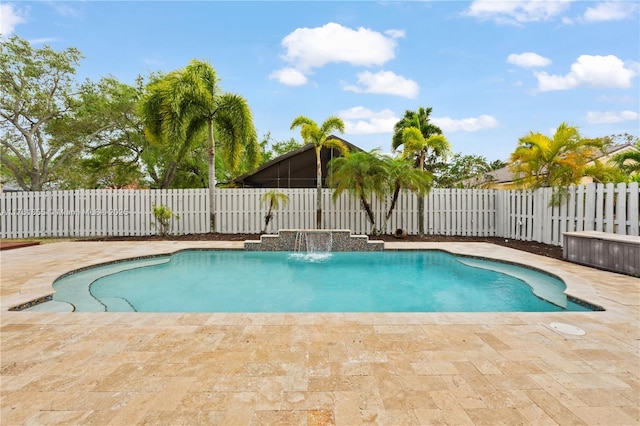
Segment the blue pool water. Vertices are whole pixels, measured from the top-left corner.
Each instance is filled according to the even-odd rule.
[[[72,304],[76,311],[203,312],[445,312],[510,311],[539,312],[589,309],[569,301],[564,294],[565,286],[561,280],[541,272],[498,262],[458,256],[438,251],[400,251],[335,253],[323,255],[302,255],[286,252],[213,251],[185,251],[169,256],[111,264],[71,274],[56,281],[54,299]]]

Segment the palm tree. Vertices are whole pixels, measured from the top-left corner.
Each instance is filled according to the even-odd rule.
[[[586,139],[581,137],[577,128],[562,122],[552,137],[532,132],[519,139],[519,144],[511,156],[510,170],[516,175],[517,181],[524,188],[533,189],[544,187],[562,187],[579,183],[582,177],[586,176],[587,167],[588,163],[593,162],[602,148],[603,141],[599,139]]]
[[[238,95],[229,93],[223,93],[219,87],[216,72],[210,64],[193,59],[184,69],[174,71],[148,85],[146,94],[141,103],[140,110],[144,122],[146,135],[153,141],[167,147],[175,158],[181,158],[205,133],[208,142],[209,184],[209,196],[211,232],[216,232],[215,173],[216,140],[231,168],[236,167],[244,155],[255,167],[259,163],[260,151],[250,109],[245,99]]]
[[[426,167],[427,153],[432,152],[431,158],[440,157],[446,158],[450,149],[450,145],[446,138],[440,134],[432,135],[425,138],[419,129],[415,127],[407,127],[402,130],[401,137],[403,148],[403,155],[407,158],[415,157],[416,161],[416,165],[419,170],[426,170],[432,173],[435,171]]]
[[[384,184],[386,175],[384,166],[384,162],[380,158],[378,150],[373,150],[370,152],[359,151],[350,153],[342,157],[334,158],[329,164],[329,181],[334,188],[333,197],[334,202],[345,191],[351,194],[359,199],[373,228],[373,234],[377,232],[375,221],[375,216],[372,210],[369,197],[374,194],[383,197],[385,188]]]
[[[593,163],[585,167],[584,171],[584,175],[592,178],[593,182],[600,183],[610,183],[625,182],[626,178],[622,170],[617,167],[606,164],[596,159]]]
[[[403,155],[408,158],[415,158],[416,167],[420,170],[428,170],[433,177],[439,170],[446,166],[444,162],[451,151],[450,144],[442,134],[442,129],[430,122],[430,116],[432,108],[420,108],[416,111],[406,110],[403,118],[395,124],[392,145],[394,151],[403,145]],[[418,212],[419,236],[424,235],[424,198],[419,194],[418,199]]]
[[[392,139],[392,150],[397,150],[400,146],[405,144],[405,136],[403,136],[403,131],[408,128],[416,128],[425,140],[430,140],[432,143],[419,147],[414,153],[417,165],[421,164],[423,170],[428,170],[432,173],[436,172],[435,167],[438,166],[438,162],[445,158],[449,155],[450,147],[449,143],[442,143],[442,139],[429,139],[437,135],[442,135],[442,130],[437,126],[430,122],[430,116],[432,112],[432,107],[425,108],[421,107],[416,111],[406,110],[404,116],[394,125],[394,133]],[[405,146],[403,151],[407,151]]]
[[[502,160],[494,160],[488,164],[486,171],[493,171],[506,167],[508,163]]]
[[[261,206],[268,204],[269,206],[267,214],[265,216],[265,224],[262,233],[266,233],[267,228],[269,224],[273,217],[273,210],[277,210],[280,206],[280,205],[285,206],[289,201],[289,197],[285,194],[274,189],[264,194],[261,198]]]
[[[515,182],[524,188],[533,189],[544,187],[554,187],[549,205],[560,205],[569,197],[568,186],[580,183],[581,179],[588,176],[599,182],[620,181],[620,172],[614,167],[601,164],[597,158],[604,149],[605,139],[601,138],[593,139],[582,138],[577,128],[562,122],[551,138],[539,133],[532,132],[519,139],[519,144],[515,151],[511,154],[509,167],[516,177]]]
[[[385,175],[386,184],[391,195],[391,204],[386,214],[382,229],[383,234],[386,230],[386,227],[396,206],[399,195],[401,189],[406,189],[423,196],[431,189],[432,183],[432,177],[428,172],[415,168],[411,162],[405,157],[387,157],[383,159],[385,168]]]
[[[301,127],[301,136],[306,144],[312,143],[314,145],[316,157],[317,177],[316,188],[317,186],[316,205],[316,225],[317,229],[322,229],[322,209],[321,202],[322,180],[321,150],[324,148],[337,148],[345,155],[348,151],[347,146],[339,139],[333,138],[329,139],[328,137],[332,131],[344,132],[344,123],[340,118],[333,116],[329,116],[319,127],[316,122],[305,116],[299,116],[293,120],[291,127],[292,130],[297,127]]]
[[[435,134],[442,134],[442,130],[437,126],[430,122],[430,116],[432,112],[432,107],[425,108],[421,107],[416,111],[406,110],[402,119],[397,122],[394,127],[394,133],[392,141],[392,145],[393,149],[397,149],[402,143],[400,134],[403,129],[409,127],[415,127],[419,129],[425,138]]]
[[[640,175],[640,141],[636,143],[636,149],[634,150],[626,151],[615,155],[612,160],[621,171],[631,178],[635,175]]]

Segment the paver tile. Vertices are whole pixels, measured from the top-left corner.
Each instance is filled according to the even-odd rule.
[[[187,247],[214,248],[215,242],[157,242],[143,243],[53,243],[1,252],[0,310],[0,424],[70,424],[271,425],[452,424],[516,424],[549,425],[581,424],[640,425],[640,356],[637,343],[640,338],[640,280],[482,243],[420,243],[409,247],[427,249],[436,248],[539,266],[566,280],[568,293],[606,307],[604,312],[578,313],[405,313],[353,314],[101,313],[9,312],[10,307],[52,293],[51,282],[64,272],[104,261],[172,251]],[[586,330],[583,336],[564,335],[548,326],[551,322],[563,322]]]

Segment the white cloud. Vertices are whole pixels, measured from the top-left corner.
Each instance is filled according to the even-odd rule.
[[[581,55],[576,62],[571,65],[571,71],[567,74],[563,76],[559,75],[550,75],[545,72],[536,72],[534,73],[538,81],[538,90],[542,91],[565,90],[572,89],[582,85],[586,85],[591,87],[628,88],[631,86],[631,81],[638,73],[634,64],[625,65],[623,61],[613,55],[603,56]]]
[[[522,67],[543,67],[551,64],[551,60],[547,58],[532,52],[525,52],[520,54],[510,54],[507,59],[507,63],[510,63]]]
[[[483,20],[491,20],[497,23],[504,24],[520,24],[528,22],[547,21],[561,14],[567,10],[572,0],[509,0],[505,1],[487,0],[475,0],[464,14],[470,16]]]
[[[10,4],[0,4],[0,34],[2,37],[6,37],[10,35],[14,32],[15,28],[18,24],[27,22],[24,15],[24,11],[18,9],[13,6],[15,5],[8,3]]]
[[[382,71],[375,73],[366,71],[357,74],[358,78],[358,85],[344,85],[342,89],[358,93],[364,93],[387,94],[411,98],[416,98],[419,92],[419,85],[414,81],[398,75],[390,71]]]
[[[383,33],[361,27],[354,29],[331,22],[321,27],[309,28],[298,28],[283,38],[281,43],[285,51],[281,58],[291,65],[269,74],[269,79],[275,79],[284,84],[295,86],[308,84],[308,75],[312,73],[313,69],[322,67],[330,63],[344,63],[356,66],[381,66],[395,57],[396,39],[405,37],[405,31],[396,29],[387,30]],[[412,98],[416,96],[419,90],[418,85],[413,81],[386,71],[374,74],[367,72],[358,74],[358,85],[349,85],[343,89],[361,93],[380,93],[398,95]]]
[[[584,20],[588,22],[595,22],[621,20],[631,18],[638,9],[638,5],[636,2],[624,1],[606,1],[596,5],[596,6],[587,8],[583,16]]]
[[[473,117],[461,119],[455,119],[447,117],[439,118],[432,118],[432,122],[439,127],[445,132],[453,132],[460,131],[473,132],[485,129],[496,128],[499,124],[498,120],[492,116],[483,114],[477,117]]]
[[[306,76],[295,68],[283,68],[273,72],[269,75],[269,79],[276,79],[281,83],[287,85],[294,86],[298,86],[306,84],[308,80]]]
[[[385,31],[385,35],[386,34],[392,38],[403,38],[406,36],[406,32],[403,30],[392,29],[390,30]]]
[[[628,110],[623,111],[591,111],[587,112],[586,119],[588,123],[593,124],[602,124],[617,123],[625,121],[632,121],[640,119],[640,115],[636,112]]]
[[[329,23],[321,27],[311,28],[298,28],[284,38],[281,43],[286,49],[283,59],[292,64],[301,71],[305,72],[313,68],[321,67],[328,63],[337,62],[343,62],[359,66],[381,65],[395,57],[396,38],[404,35],[403,31],[393,30],[387,31],[388,36],[373,30],[361,27],[356,30],[348,28],[336,23]]]
[[[362,106],[358,106],[345,110],[339,111],[338,116],[343,119],[345,126],[345,134],[365,134],[388,133],[392,133],[395,124],[400,120],[391,110],[387,109],[376,112]]]

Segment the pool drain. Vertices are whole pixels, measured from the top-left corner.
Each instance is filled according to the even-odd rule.
[[[554,330],[564,334],[579,336],[585,335],[585,331],[575,326],[563,323],[557,323],[555,322],[548,325]]]

